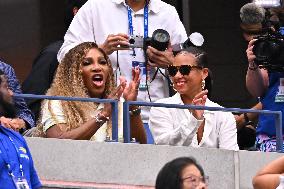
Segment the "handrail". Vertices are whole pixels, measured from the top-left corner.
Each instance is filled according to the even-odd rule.
[[[232,112],[241,113],[249,113],[270,114],[275,115],[276,123],[275,121],[276,133],[276,150],[279,152],[284,152],[283,149],[282,123],[282,111],[259,110],[249,109],[231,108],[215,107],[201,106],[189,105],[171,104],[155,103],[151,102],[129,101],[125,101],[123,104],[123,120],[124,124],[123,129],[124,143],[130,143],[130,123],[129,106],[132,105],[144,106],[159,107],[171,108],[188,109],[204,110],[215,111]],[[40,99],[56,100],[75,101],[91,102],[104,103],[110,103],[112,106],[112,140],[118,142],[118,100],[108,99],[91,98],[77,97],[53,96],[42,95],[26,94],[18,94],[14,93],[14,97],[17,98]]]
[[[109,99],[90,98],[78,97],[74,97],[56,96],[39,95],[29,94],[18,94],[14,93],[14,97],[17,98],[37,99],[59,100],[72,101],[74,101],[91,102],[104,103],[110,103],[112,107],[112,140],[116,142],[118,142],[118,102],[117,100]]]
[[[123,112],[124,118],[123,116],[124,125],[123,130],[124,142],[129,144],[130,140],[130,115],[126,112],[129,112],[129,106],[132,105],[141,106],[162,107],[169,108],[190,109],[202,110],[217,111],[229,112],[242,113],[253,113],[266,114],[270,114],[275,115],[276,123],[275,121],[276,133],[276,150],[279,152],[284,152],[283,149],[282,125],[282,113],[281,111],[259,110],[250,109],[230,108],[216,107],[200,106],[192,105],[170,104],[157,103],[149,102],[129,101],[125,101],[123,105]]]

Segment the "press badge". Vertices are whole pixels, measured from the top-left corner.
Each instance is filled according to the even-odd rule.
[[[16,186],[16,189],[30,189],[30,188],[26,179],[21,177],[13,177],[13,181],[15,186]]]
[[[278,91],[275,98],[275,102],[284,102],[284,78],[280,78],[280,83],[278,89]]]
[[[132,67],[134,68],[138,66],[140,69],[140,79],[139,90],[146,90],[147,86],[146,85],[147,76],[146,75],[147,71],[145,62],[133,61],[132,62]],[[148,83],[149,85],[149,82]]]

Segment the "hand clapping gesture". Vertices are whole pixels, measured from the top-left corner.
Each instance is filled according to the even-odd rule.
[[[133,78],[132,80],[127,87],[126,86],[123,92],[123,96],[126,101],[136,101],[137,99],[138,92],[139,88],[140,78],[140,68],[138,67],[134,67],[136,68],[132,68],[132,74]]]
[[[204,106],[206,101],[207,97],[208,90],[203,90],[205,91],[202,91],[196,95],[192,101],[192,103],[193,105]],[[203,114],[204,114],[204,110],[192,110],[192,113],[194,117],[198,120],[200,120],[204,119]]]
[[[114,99],[119,100],[122,95],[126,101],[133,101],[137,100],[138,91],[139,87],[140,79],[140,68],[138,67],[134,68],[132,68],[132,72],[133,78],[127,87],[127,81],[124,77],[120,77],[120,84],[108,97],[108,99]],[[103,114],[104,116],[109,117],[111,114],[111,105],[107,103],[106,103],[104,107]]]

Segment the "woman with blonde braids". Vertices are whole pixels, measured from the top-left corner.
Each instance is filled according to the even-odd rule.
[[[113,70],[109,59],[102,49],[92,42],[85,42],[75,47],[68,52],[65,57],[59,65],[53,82],[50,89],[47,91],[47,95],[57,96],[105,98],[119,99],[121,95],[126,100],[136,100],[140,78],[139,76],[140,72],[139,68],[133,69],[133,79],[128,86],[125,78],[120,78],[120,85],[115,88]],[[107,136],[111,136],[111,125],[109,118],[111,115],[111,108],[110,104],[100,104],[92,102],[69,101],[45,100],[42,104],[40,123],[38,127],[42,135],[49,138],[59,138],[70,139],[87,140],[104,141]],[[141,143],[146,143],[146,136],[141,118],[138,112],[138,107],[132,106],[129,111],[136,112],[131,114],[131,136]]]

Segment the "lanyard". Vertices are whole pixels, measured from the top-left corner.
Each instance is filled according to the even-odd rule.
[[[146,1],[146,4],[144,8],[144,38],[147,38],[148,36],[148,4]],[[133,29],[132,14],[131,16],[132,11],[130,7],[127,4],[128,16],[129,32],[130,36],[134,35],[133,34]]]
[[[2,136],[1,138],[0,136],[0,140],[2,144],[2,147],[0,145],[0,149],[1,147],[2,149],[2,152],[3,156],[1,156],[5,163],[8,170],[8,172],[11,177],[15,177],[11,168],[11,164],[7,161],[9,161],[8,155],[7,153],[4,155],[4,151],[6,151],[6,152],[8,151],[5,146],[3,140]],[[3,131],[3,135],[4,133],[9,139],[13,145],[17,153],[17,157],[19,162],[19,167],[22,178],[24,176],[22,163],[20,158],[19,155],[20,157],[19,153],[20,154],[18,149],[13,139],[5,133],[5,131],[1,130]],[[3,152],[3,148],[4,150]]]

